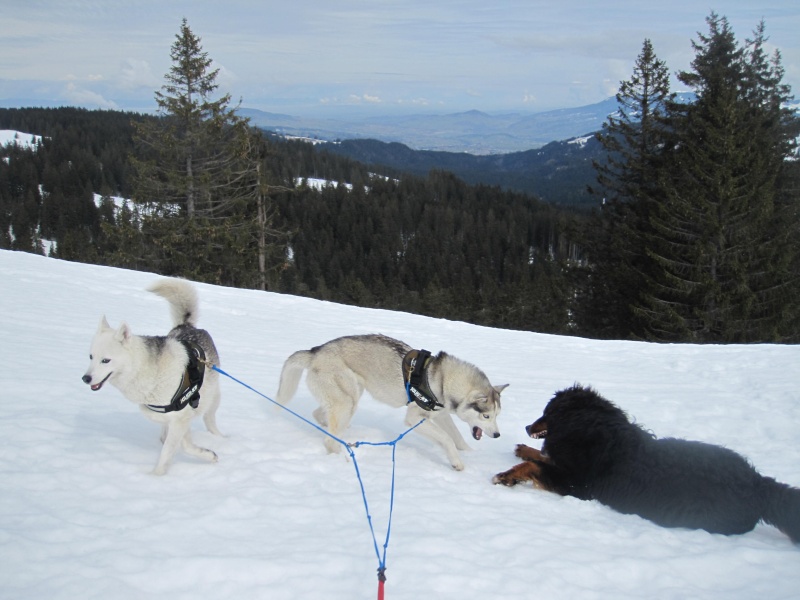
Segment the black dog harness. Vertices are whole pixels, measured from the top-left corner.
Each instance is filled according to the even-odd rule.
[[[403,359],[402,364],[403,378],[409,399],[408,403],[414,402],[426,411],[433,411],[443,408],[443,404],[439,402],[430,388],[427,377],[426,368],[431,359],[431,352],[421,349],[408,352]]]
[[[152,411],[159,413],[167,413],[184,409],[188,405],[196,409],[199,404],[199,391],[203,382],[205,371],[205,353],[199,345],[185,341],[180,341],[188,353],[189,361],[183,374],[178,388],[168,405],[144,405]]]

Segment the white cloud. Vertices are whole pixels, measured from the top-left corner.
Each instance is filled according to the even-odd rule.
[[[427,98],[413,98],[409,100],[404,100],[402,99],[397,101],[398,104],[406,104],[416,106],[428,106],[430,103]]]
[[[413,107],[412,98],[425,98],[431,106],[443,103],[453,110],[546,109],[600,101],[614,92],[620,81],[629,78],[644,37],[652,38],[659,58],[666,60],[671,72],[687,69],[693,57],[690,40],[703,31],[706,12],[687,0],[676,0],[668,6],[623,2],[566,10],[562,4],[542,1],[499,0],[489,4],[475,0],[434,2],[415,0],[404,2],[258,2],[235,0],[220,10],[219,4],[203,0],[188,2],[100,2],[84,0],[81,4],[97,6],[97,10],[76,11],[70,4],[49,0],[4,3],[14,6],[0,20],[0,96],[27,98],[56,101],[51,89],[64,90],[64,73],[74,73],[74,83],[135,110],[162,85],[170,67],[169,49],[184,15],[219,69],[220,92],[242,99],[245,106],[290,113],[339,106],[370,108]],[[740,42],[764,16],[771,45],[781,50],[788,85],[800,90],[799,8],[786,0],[764,0],[756,11],[751,3],[733,2],[719,10],[730,20]],[[151,17],[157,4],[159,19]]]
[[[234,88],[239,80],[239,77],[231,70],[215,62],[212,66],[212,69],[219,69],[218,75],[216,81],[219,86],[224,89],[230,90]]]
[[[379,97],[365,93],[361,95],[354,94],[350,94],[348,98],[349,102],[356,104],[366,103],[369,104],[378,104],[382,103],[382,99]]]
[[[148,61],[129,58],[122,62],[119,80],[121,88],[129,90],[144,87],[155,89],[159,88],[162,82],[158,77],[153,74]]]
[[[89,108],[98,108],[115,110],[119,110],[118,105],[114,102],[106,99],[101,95],[95,92],[80,87],[73,82],[69,82],[66,87],[64,93],[64,97],[71,103],[79,106],[83,106]]]

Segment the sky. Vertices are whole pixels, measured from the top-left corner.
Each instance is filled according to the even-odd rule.
[[[744,42],[763,17],[771,49],[780,49],[786,74],[784,82],[800,90],[800,4],[794,0],[719,0],[710,6],[691,0],[647,2],[628,0],[554,2],[539,0],[409,0],[393,2],[381,0],[228,0],[224,2],[203,0],[4,0],[0,25],[0,106],[63,105],[143,111],[155,109],[154,92],[161,88],[171,65],[169,53],[184,17],[219,71],[219,88],[247,108],[304,116],[328,116],[339,113],[447,113],[467,110],[533,112],[593,104],[616,94],[620,81],[628,79],[645,39],[651,39],[657,56],[674,72],[689,69],[693,55],[691,41],[707,31],[705,20],[712,10],[728,18],[739,42]]]
[[[220,456],[213,465],[178,451],[166,476],[152,475],[160,448],[160,429],[109,384],[94,392],[80,380],[89,365],[90,341],[103,314],[115,328],[124,320],[136,335],[163,335],[171,328],[167,303],[144,289],[159,278],[154,274],[64,261],[0,249],[0,410],[0,598],[19,600],[296,600],[300,599],[349,600],[376,597],[378,552],[386,539],[391,493],[392,449],[361,445],[354,450],[377,542],[373,542],[353,462],[346,453],[326,454],[322,433],[262,398],[275,396],[282,362],[293,352],[345,335],[380,332],[433,352],[445,350],[480,367],[494,385],[508,383],[498,421],[501,437],[473,440],[465,422],[454,420],[472,450],[463,452],[464,471],[453,471],[442,450],[414,431],[397,443],[394,503],[386,556],[386,599],[478,600],[516,598],[571,600],[711,600],[796,599],[800,585],[800,548],[775,528],[760,523],[752,532],[728,537],[680,528],[666,529],[633,515],[622,515],[598,503],[535,490],[529,483],[512,488],[491,484],[491,476],[514,466],[516,444],[542,445],[525,434],[524,427],[538,418],[553,392],[578,383],[589,384],[653,433],[721,444],[748,457],[763,474],[800,487],[800,390],[797,384],[800,345],[693,345],[594,340],[497,329],[391,311],[368,309],[280,294],[196,284],[200,301],[199,324],[213,335],[225,373],[252,387],[252,391],[225,375],[217,421],[224,437],[212,435],[197,421],[191,433],[195,442]],[[364,395],[343,440],[378,443],[393,440],[406,430],[403,410],[386,406]],[[289,408],[309,421],[317,405],[303,379]]]

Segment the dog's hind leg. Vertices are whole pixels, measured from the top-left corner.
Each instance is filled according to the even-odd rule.
[[[225,437],[224,436],[217,427],[215,415],[215,410],[207,412],[203,415],[203,421],[206,426],[207,430],[211,433],[218,436]]]
[[[320,406],[312,412],[313,417],[319,425],[325,428],[328,424],[327,419],[327,415],[325,409],[321,406]]]
[[[306,383],[309,389],[320,404],[320,408],[316,409],[313,414],[315,419],[326,428],[331,435],[339,438],[341,433],[347,429],[354,413],[358,401],[364,389],[353,373],[346,369],[333,372],[326,370],[316,370],[312,368],[308,371]],[[336,440],[330,437],[326,437],[324,444],[329,453],[339,453],[343,446]]]
[[[203,415],[203,421],[208,431],[215,435],[224,437],[217,427],[216,420],[216,412],[219,406],[221,393],[220,392],[218,381],[214,381],[210,382],[206,381],[206,383],[203,387],[201,393],[201,400],[203,404],[206,404],[205,411]]]

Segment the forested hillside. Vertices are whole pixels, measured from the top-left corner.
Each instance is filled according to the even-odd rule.
[[[421,178],[386,170],[390,177],[375,173],[376,169],[319,149],[305,142],[266,138],[265,160],[274,191],[269,197],[273,228],[287,234],[271,246],[268,289],[354,304],[384,307],[507,327],[556,332],[569,332],[565,262],[578,256],[578,248],[570,239],[572,214],[523,195],[488,186],[469,186],[447,172],[435,171]],[[136,152],[134,124],[154,118],[130,113],[63,109],[0,109],[0,127],[43,136],[35,150],[9,146],[0,150],[0,247],[43,253],[43,239],[55,242],[52,252],[58,258],[158,271],[172,275],[191,274],[199,279],[234,286],[255,287],[256,253],[249,241],[239,248],[235,237],[224,237],[221,250],[211,250],[214,240],[201,237],[181,253],[162,253],[159,263],[149,262],[132,227],[144,209],[131,201],[122,206],[118,198],[131,197],[131,156]],[[302,183],[310,177],[333,182],[320,190]],[[202,266],[215,259],[222,266]],[[95,193],[104,198],[96,204]]]
[[[345,156],[366,164],[392,168],[398,171],[424,176],[432,169],[444,170],[452,173],[468,183],[498,186],[506,190],[529,194],[549,203],[586,210],[598,206],[601,199],[588,193],[588,188],[596,179],[593,163],[601,157],[604,150],[592,134],[585,137],[549,143],[540,148],[507,154],[485,155],[438,151],[414,150],[400,143],[390,143],[367,139],[354,139],[325,144],[324,148],[331,152]]]

